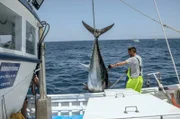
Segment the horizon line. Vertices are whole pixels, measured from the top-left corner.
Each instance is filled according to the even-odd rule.
[[[80,41],[94,41],[92,40],[54,40],[52,41],[48,40],[44,42],[72,42],[75,41],[73,42]],[[114,40],[134,40],[132,39],[100,39],[100,41]],[[139,39],[137,40],[152,40],[156,39],[156,38],[141,38]],[[166,38],[157,38],[157,39],[158,40],[162,40]],[[167,38],[170,39],[180,39],[178,38]]]

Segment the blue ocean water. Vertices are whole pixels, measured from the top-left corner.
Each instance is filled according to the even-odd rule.
[[[83,89],[82,83],[87,82],[87,78],[88,74],[87,70],[78,63],[80,62],[85,63],[89,63],[92,51],[93,41],[89,41],[55,42],[46,42],[46,65],[47,87],[47,94],[54,94],[77,93],[86,93],[87,91]],[[126,60],[128,57],[127,48],[131,46],[135,46],[137,48],[138,54],[142,57],[143,61],[143,65],[144,77],[146,81],[146,74],[154,72],[161,72],[162,80],[162,84],[173,84],[177,83],[177,79],[173,67],[167,47],[164,39],[160,39],[156,41],[152,39],[143,39],[138,42],[134,42],[131,40],[99,40],[100,49],[106,66],[110,64],[115,63]],[[175,60],[178,71],[180,74],[180,59],[179,61],[180,55],[180,39],[169,39],[170,46]],[[119,68],[112,69],[108,72],[109,74],[109,80],[114,83],[125,71],[128,66],[118,67]],[[114,88],[123,88],[124,84],[125,78],[117,84]],[[151,86],[156,86],[155,80],[151,79]]]

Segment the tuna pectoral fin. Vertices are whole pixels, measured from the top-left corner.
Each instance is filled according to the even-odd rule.
[[[82,22],[83,24],[86,29],[90,32],[96,37],[98,37],[109,30],[115,25],[113,24],[111,25],[99,30],[100,29],[95,29],[90,26],[83,21]]]
[[[91,64],[84,64],[79,62],[82,66],[88,69],[89,69],[90,65]]]
[[[86,83],[83,83],[84,87],[83,88],[84,90],[88,90],[88,87]]]

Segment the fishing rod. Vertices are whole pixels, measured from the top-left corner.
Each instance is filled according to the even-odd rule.
[[[153,75],[154,76],[159,88],[161,89],[163,93],[167,98],[170,104],[171,103],[172,105],[172,100],[170,98],[163,85],[159,80],[156,75],[160,73],[158,72],[156,73],[148,74],[148,76]]]
[[[123,78],[125,74],[121,75],[122,76],[118,79],[120,80],[118,80],[109,88],[113,88],[118,82],[119,84],[119,81]]]

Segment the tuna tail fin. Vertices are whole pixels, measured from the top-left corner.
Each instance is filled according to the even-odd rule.
[[[104,28],[99,30],[100,29],[95,29],[90,26],[83,21],[82,22],[85,28],[97,38],[104,33],[111,29],[114,25],[114,22],[113,24],[108,26]]]

